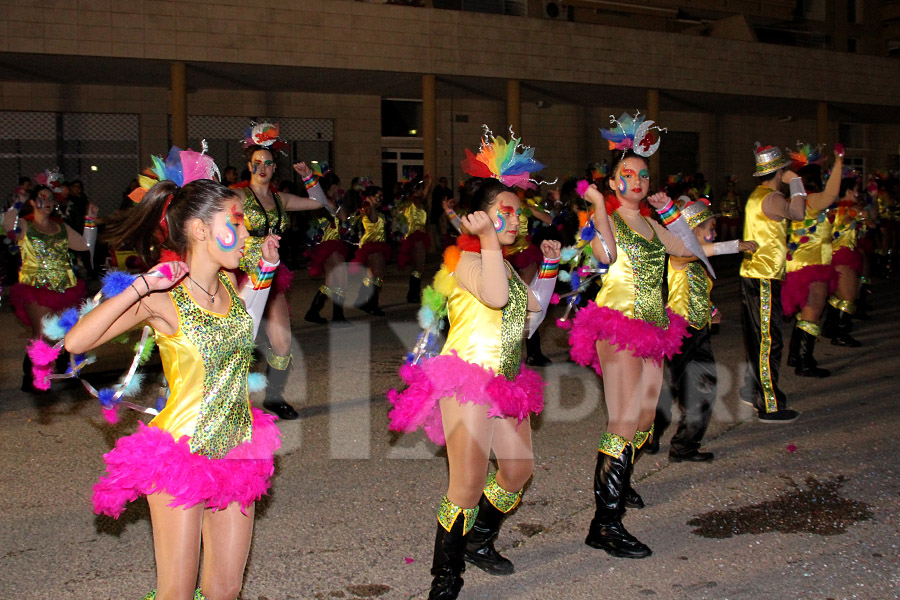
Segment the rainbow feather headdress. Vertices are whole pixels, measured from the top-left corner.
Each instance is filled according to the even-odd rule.
[[[521,145],[521,138],[515,138],[511,127],[509,143],[502,137],[493,135],[487,125],[483,125],[484,133],[478,155],[476,155],[466,148],[466,157],[461,164],[463,171],[472,177],[493,178],[497,179],[509,187],[519,187],[525,189],[533,189],[537,188],[537,182],[530,178],[531,174],[542,170],[546,166],[532,158],[535,149]]]
[[[610,114],[610,123],[615,125],[615,127],[600,130],[602,137],[608,141],[610,150],[631,150],[636,154],[646,158],[652,155],[658,150],[661,139],[659,135],[650,132],[655,129],[658,133],[668,131],[655,125],[653,121],[647,120],[637,111],[633,118],[629,113],[624,113],[617,119]]]
[[[260,146],[275,151],[283,152],[288,145],[287,143],[279,139],[279,125],[267,122],[257,123],[252,121],[250,128],[246,129],[242,140],[242,144],[245,150],[252,146]]]
[[[787,150],[791,161],[791,169],[796,171],[805,166],[812,164],[824,165],[825,159],[821,152],[823,145],[816,145],[815,147],[808,143],[803,143],[797,140],[796,147],[796,151]]]
[[[201,179],[212,179],[218,181],[222,178],[212,157],[207,154],[208,146],[206,140],[201,140],[202,151],[198,153],[190,149],[182,150],[175,145],[171,148],[165,160],[155,155],[151,156],[153,165],[138,176],[139,187],[134,190],[129,194],[129,198],[136,203],[140,202],[148,190],[160,181],[169,180],[181,187],[193,181]]]

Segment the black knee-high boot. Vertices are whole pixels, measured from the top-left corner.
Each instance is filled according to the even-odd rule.
[[[627,532],[621,520],[625,513],[624,492],[629,485],[629,464],[632,459],[634,450],[630,443],[622,437],[606,433],[600,447],[609,452],[618,452],[617,457],[600,450],[598,456],[594,479],[594,487],[596,510],[585,543],[592,547],[604,550],[612,556],[627,558],[643,558],[652,555],[651,549]]]
[[[370,280],[367,276],[363,280],[355,307],[373,316],[383,316],[386,314],[379,308],[379,300],[381,285],[381,279]]]
[[[493,575],[508,575],[514,573],[514,567],[511,561],[498,553],[494,546],[504,517],[517,506],[522,496],[522,492],[512,493],[505,490],[496,482],[496,473],[491,473],[488,477],[487,484],[478,506],[478,514],[467,541],[465,555],[465,560],[470,563]]]
[[[322,286],[315,295],[309,308],[304,317],[306,321],[318,324],[327,324],[327,320],[320,316],[320,312],[324,306],[328,298],[327,294],[322,289],[326,286]]]
[[[413,271],[409,279],[409,285],[406,299],[408,303],[417,304],[421,302],[421,275],[418,271]]]
[[[332,320],[331,325],[339,327],[347,327],[351,326],[345,317],[343,308],[345,296],[342,289],[339,288],[334,291],[331,297],[332,303]]]
[[[535,331],[531,337],[527,338],[525,342],[526,348],[526,364],[531,366],[542,367],[552,364],[552,361],[542,353],[540,331]]]
[[[787,358],[786,365],[790,367],[797,367],[800,362],[800,349],[802,332],[799,328],[800,321],[798,316],[797,326],[793,330],[789,346],[789,350]]]
[[[433,579],[428,600],[456,600],[464,582],[462,576],[465,570],[464,556],[468,533],[478,514],[479,508],[465,509],[454,505],[445,496],[439,510],[433,562],[431,572]]]
[[[839,309],[839,318],[836,333],[830,342],[834,345],[848,347],[861,347],[862,343],[850,335],[853,326],[852,317],[853,310],[849,310]],[[846,303],[851,309],[856,307],[852,303]]]
[[[827,369],[818,367],[817,362],[813,355],[816,340],[819,333],[819,328],[817,324],[806,321],[798,320],[797,326],[792,337],[799,337],[798,360],[795,371],[798,376],[822,378],[830,376],[831,372]]]
[[[285,401],[283,395],[290,372],[291,356],[280,356],[272,354],[267,359],[267,378],[266,395],[262,406],[283,420],[293,420],[300,416],[295,409]]]
[[[625,491],[624,503],[626,508],[632,508],[641,509],[645,507],[645,503],[639,493],[632,487],[630,483],[634,467],[640,457],[648,447],[652,444],[655,437],[655,422],[648,431],[637,431],[632,441],[632,445],[634,449],[634,456],[629,465],[628,485]]]

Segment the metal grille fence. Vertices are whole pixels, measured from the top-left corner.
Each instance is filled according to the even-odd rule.
[[[100,205],[101,215],[108,215],[120,206],[125,188],[138,171],[139,116],[135,114],[64,113],[0,111],[0,184],[11,193],[20,176],[32,177],[43,170],[58,166],[68,181],[82,180],[87,197]]]

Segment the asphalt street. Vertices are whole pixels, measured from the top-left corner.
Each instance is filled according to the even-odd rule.
[[[516,574],[499,578],[469,567],[460,600],[620,598],[679,599],[887,599],[900,597],[900,457],[898,395],[900,380],[900,313],[897,281],[876,280],[872,320],[855,324],[863,348],[840,348],[820,339],[816,352],[820,365],[834,371],[830,379],[803,379],[783,367],[781,384],[801,419],[785,425],[760,424],[737,398],[737,384],[744,362],[739,319],[739,287],[733,263],[723,263],[713,296],[725,318],[713,342],[720,378],[718,400],[705,447],[717,456],[707,464],[668,462],[668,431],[659,455],[645,455],[636,466],[636,487],[648,504],[644,510],[628,510],[625,526],[654,550],[645,560],[616,559],[583,544],[593,509],[592,480],[597,444],[606,422],[601,383],[592,372],[568,362],[564,334],[549,321],[543,328],[544,351],[555,362],[542,370],[547,383],[545,412],[534,422],[535,472],[520,507],[507,519],[496,546],[516,564]],[[388,275],[382,302],[388,316],[376,319],[348,308],[354,326],[345,330],[309,324],[301,318],[318,284],[300,273],[291,292],[296,359],[287,394],[302,418],[281,424],[284,439],[270,496],[258,505],[252,551],[245,579],[243,600],[426,598],[438,503],[446,489],[446,458],[423,434],[395,435],[387,430],[385,391],[399,383],[396,372],[418,331],[414,306],[405,303],[406,275]],[[77,599],[138,599],[156,585],[148,508],[144,500],[134,503],[118,521],[92,514],[91,487],[103,470],[102,455],[137,426],[138,413],[127,413],[117,426],[107,426],[96,405],[77,385],[62,386],[51,397],[36,399],[19,391],[22,354],[28,335],[3,302],[0,323],[5,336],[0,355],[0,600]],[[125,370],[131,347],[111,344],[102,349],[90,375],[98,381]]]

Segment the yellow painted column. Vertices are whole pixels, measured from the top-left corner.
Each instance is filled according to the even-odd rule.
[[[659,125],[659,90],[655,89],[647,89],[647,119],[654,121]],[[660,156],[659,151],[650,157],[649,162],[651,178],[651,192],[660,188],[663,183],[660,178]],[[664,151],[664,142],[660,147],[660,151]]]
[[[828,115],[829,114],[827,102],[821,101],[817,103],[817,116],[816,143],[830,145],[833,141],[831,138],[831,130]]]
[[[521,89],[519,80],[507,80],[507,125],[511,126],[517,137],[521,137]],[[497,132],[497,134],[506,137],[507,132]]]
[[[172,129],[172,144],[181,148],[187,148],[187,99],[186,66],[184,62],[173,62],[171,66],[171,76],[170,93]]]
[[[437,133],[436,100],[436,79],[434,74],[425,74],[422,79],[423,117],[422,129],[423,147],[423,162],[424,174],[428,174],[433,181],[436,177]],[[426,201],[430,214],[430,204],[431,196],[429,195]]]

